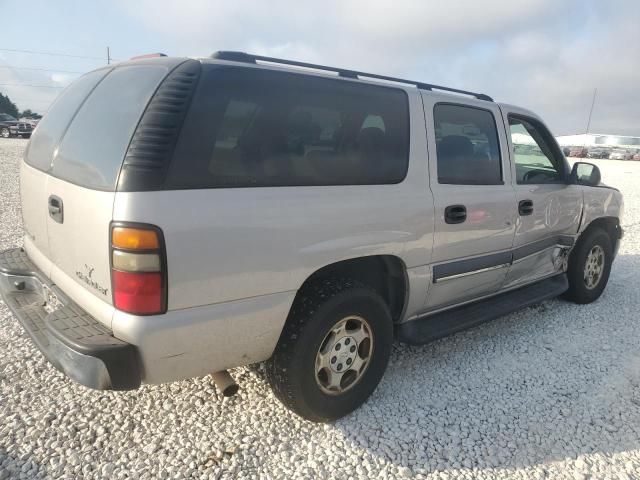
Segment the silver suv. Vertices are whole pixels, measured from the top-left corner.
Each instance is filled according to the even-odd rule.
[[[154,384],[210,374],[226,395],[238,389],[226,369],[266,361],[266,375],[277,397],[296,413],[314,421],[334,420],[354,410],[372,393],[383,376],[394,340],[421,344],[559,294],[576,303],[590,303],[602,295],[621,236],[622,197],[616,189],[601,184],[598,167],[585,163],[568,164],[542,119],[524,109],[495,102],[489,96],[418,82],[234,52],[219,52],[208,59],[157,58],[132,61],[86,73],[62,93],[33,134],[20,169],[25,246],[0,253],[0,288],[3,298],[49,361],[78,383],[97,389],[136,389],[143,382]]]

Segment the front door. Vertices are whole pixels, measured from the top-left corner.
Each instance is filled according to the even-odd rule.
[[[510,265],[516,218],[515,197],[511,182],[507,141],[499,107],[493,103],[471,99],[452,102],[450,96],[423,93],[423,102],[427,121],[430,171],[430,187],[433,193],[435,213],[434,238],[432,261],[432,281],[428,289],[425,310],[430,311],[495,293],[502,287]]]
[[[580,186],[568,184],[569,167],[556,141],[542,122],[527,112],[514,108],[503,107],[503,117],[509,132],[510,152],[512,156],[512,175],[518,209],[518,215],[514,242],[513,263],[505,283],[505,288],[514,287],[562,272],[564,258],[572,244],[577,233],[582,212],[583,198]]]

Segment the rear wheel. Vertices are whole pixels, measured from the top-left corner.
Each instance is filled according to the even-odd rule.
[[[390,354],[393,336],[393,327],[388,307],[380,295],[368,287],[350,279],[331,279],[314,283],[305,287],[297,297],[273,356],[266,364],[267,377],[277,397],[290,409],[304,418],[314,421],[331,421],[346,415],[361,405],[373,392],[384,374]]]
[[[0,127],[0,137],[5,138],[9,138],[10,136],[10,132],[9,128],[5,127]]]
[[[607,232],[598,228],[586,231],[578,242],[571,254],[568,269],[569,288],[564,297],[578,304],[590,303],[599,298],[607,284],[610,273],[613,257],[613,251],[610,238]]]

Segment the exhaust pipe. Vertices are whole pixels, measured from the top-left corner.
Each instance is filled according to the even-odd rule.
[[[238,385],[227,371],[223,370],[224,371],[220,371],[212,373],[212,378],[218,389],[225,397],[230,397],[236,394],[239,389]]]

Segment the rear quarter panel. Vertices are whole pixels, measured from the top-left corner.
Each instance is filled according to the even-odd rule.
[[[410,100],[411,134],[410,159],[407,177],[400,184],[386,185],[243,188],[145,192],[117,192],[114,206],[114,221],[130,221],[150,223],[158,226],[163,230],[166,242],[169,286],[168,310],[193,307],[282,292],[297,290],[312,273],[329,264],[346,259],[371,255],[387,254],[399,256],[408,268],[429,264],[433,237],[433,207],[431,194],[428,188],[427,153],[423,111],[417,92],[408,90]]]

